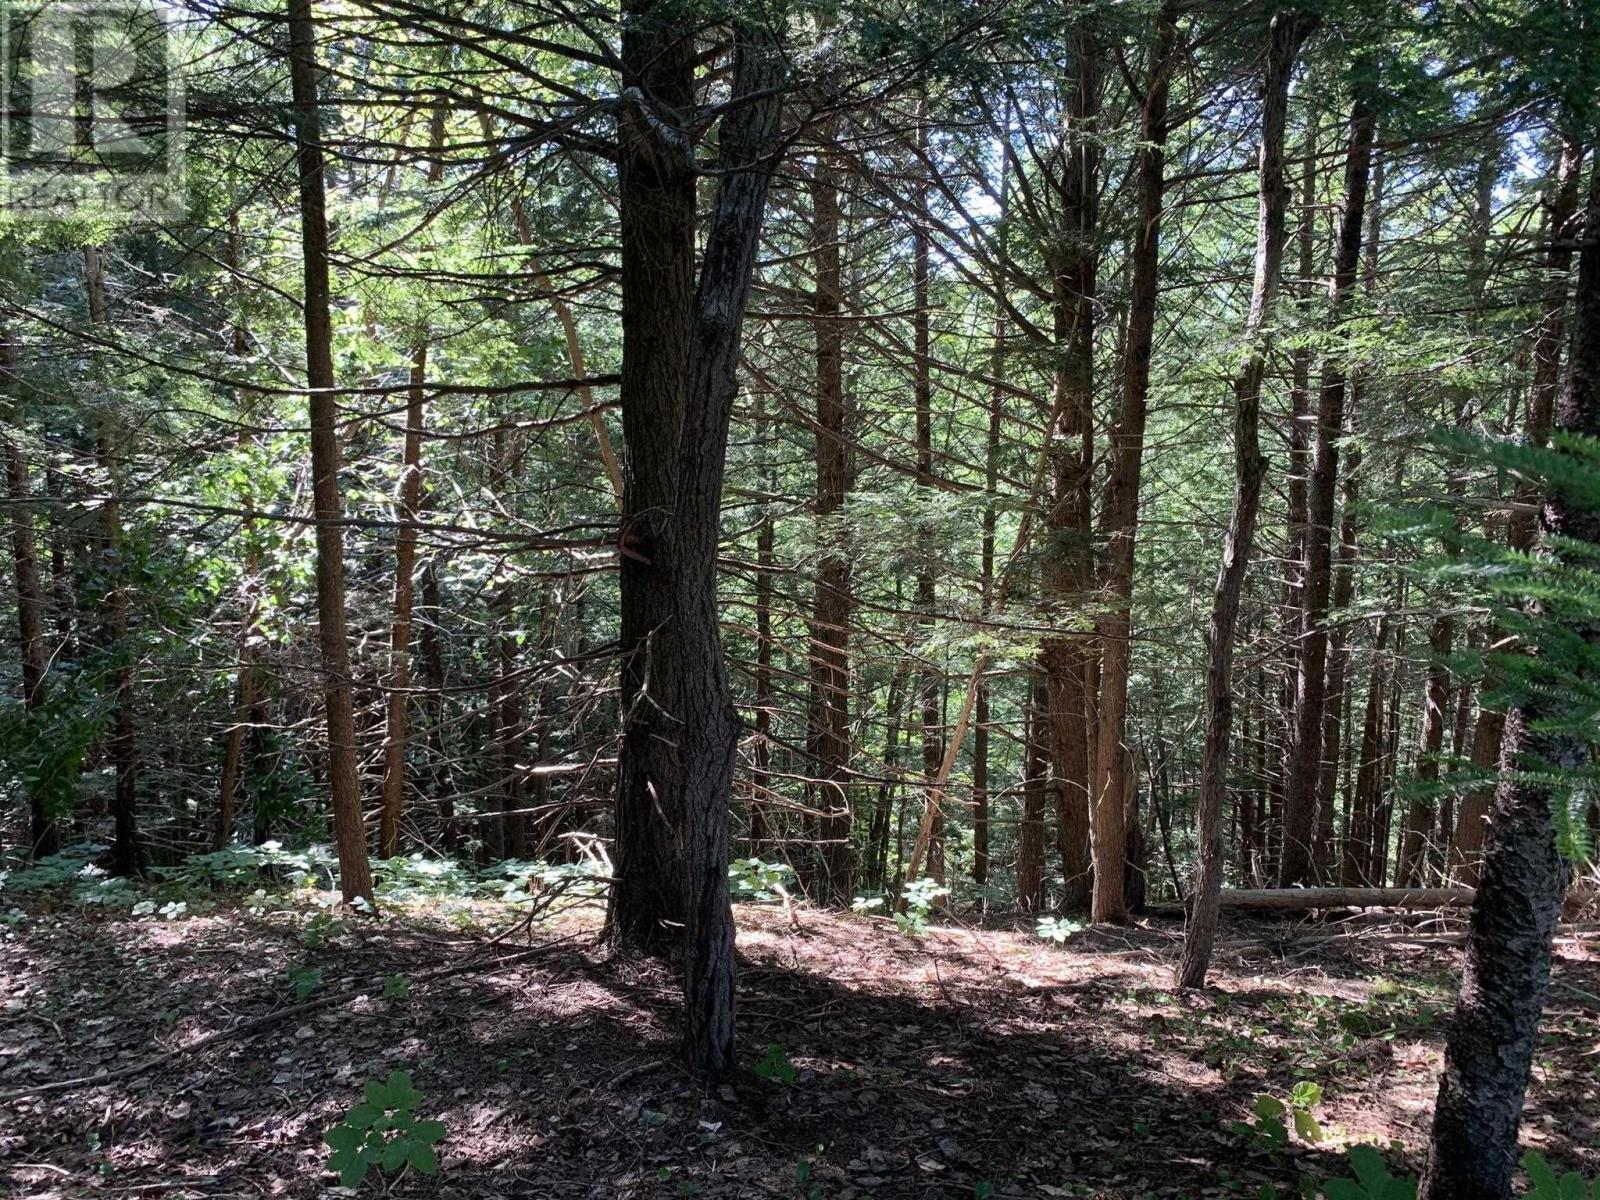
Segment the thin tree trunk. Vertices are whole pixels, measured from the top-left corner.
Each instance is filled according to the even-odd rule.
[[[1052,438],[1053,496],[1047,518],[1051,547],[1044,566],[1043,591],[1049,602],[1066,616],[1081,606],[1093,583],[1090,499],[1094,472],[1094,320],[1097,284],[1098,169],[1101,151],[1093,132],[1101,103],[1100,52],[1089,32],[1079,29],[1070,37],[1071,78],[1067,98],[1066,164],[1061,185],[1061,235],[1051,261],[1053,330],[1057,360]],[[1064,876],[1063,908],[1069,911],[1090,911],[1095,893],[1091,866],[1090,795],[1095,699],[1089,642],[1079,637],[1049,636],[1041,644],[1040,658],[1047,676],[1058,817],[1058,837]],[[1120,847],[1114,881],[1105,894],[1113,897],[1121,881]]]
[[[1317,798],[1321,777],[1329,634],[1327,623],[1331,584],[1331,547],[1339,450],[1348,382],[1347,367],[1335,353],[1325,363],[1319,401],[1305,536],[1303,598],[1304,619],[1295,696],[1295,726],[1284,796],[1284,841],[1278,877],[1283,887],[1306,884],[1312,876]],[[1375,118],[1368,96],[1358,93],[1352,104],[1348,126],[1343,205],[1329,297],[1335,323],[1342,319],[1355,283],[1361,248]]]
[[[770,498],[776,491],[770,467],[764,467],[762,476],[767,491],[757,532],[757,570],[754,583],[757,639],[753,703],[754,709],[748,850],[752,857],[761,857],[770,835],[767,810],[771,788],[771,731],[773,702],[772,619],[775,522],[770,510]],[[763,398],[758,395],[755,422],[757,444],[767,445],[768,425]]]
[[[1110,607],[1095,624],[1102,665],[1091,816],[1094,874],[1092,917],[1095,921],[1121,921],[1127,917],[1124,870],[1129,838],[1125,798],[1131,783],[1125,768],[1127,701],[1132,631],[1131,610],[1143,445],[1159,281],[1161,220],[1165,182],[1164,164],[1170,73],[1179,49],[1178,9],[1169,3],[1160,9],[1142,113],[1138,164],[1139,186],[1139,223],[1130,253],[1132,278],[1121,411],[1113,436],[1100,527],[1106,546],[1105,589]]]
[[[829,814],[820,823],[822,873],[813,883],[812,895],[823,902],[849,899],[852,881],[849,699],[850,693],[849,629],[851,618],[851,563],[842,515],[850,473],[843,376],[843,342],[839,199],[835,165],[826,149],[816,157],[811,184],[814,285],[812,296],[815,334],[816,420],[816,515],[821,552],[816,578],[810,653],[813,705],[810,742],[821,810]]]
[[[43,735],[36,725],[46,699],[47,652],[44,637],[44,603],[34,531],[27,458],[20,443],[8,434],[0,438],[4,449],[11,527],[23,708],[35,737]],[[28,788],[28,853],[33,860],[50,856],[60,851],[60,834],[56,814],[52,811],[46,779],[35,778]],[[8,401],[5,425],[19,425],[15,395],[20,377],[11,341],[0,339],[0,394]]]
[[[1235,496],[1206,635],[1206,668],[1204,709],[1205,745],[1197,813],[1198,864],[1191,892],[1189,922],[1174,982],[1179,989],[1204,986],[1217,927],[1224,861],[1221,809],[1226,789],[1233,700],[1232,671],[1238,612],[1252,547],[1265,461],[1259,449],[1260,393],[1273,338],[1273,316],[1285,243],[1285,217],[1289,196],[1283,161],[1288,89],[1298,51],[1315,26],[1315,19],[1282,11],[1272,19],[1268,37],[1258,184],[1258,235],[1252,296],[1245,331],[1246,354],[1234,381]]]
[[[399,828],[403,812],[408,734],[408,708],[411,679],[412,614],[415,592],[415,563],[423,485],[421,450],[425,422],[426,340],[420,340],[412,347],[401,470],[396,508],[397,532],[390,646],[386,736],[384,748],[385,768],[380,815],[379,854],[387,858],[399,854]]]
[[[121,517],[122,471],[120,438],[114,445],[110,417],[103,418],[97,440],[98,456],[106,473],[108,494],[100,509],[106,647],[114,660],[114,700],[110,740],[110,755],[115,775],[112,810],[114,831],[110,857],[112,873],[124,877],[144,874],[144,858],[137,827],[138,758],[133,714],[135,662],[134,649],[129,643],[129,601],[124,535]],[[103,249],[90,246],[83,251],[85,281],[91,325],[108,327]]]
[[[1048,702],[1042,680],[1036,677],[1032,683],[1025,732],[1026,742],[1021,823],[1019,828],[1016,872],[1018,903],[1023,912],[1041,912],[1045,903],[1044,870],[1045,821],[1048,756],[1046,741],[1048,734]]]
[[[319,105],[316,36],[311,0],[289,0],[290,70],[295,113],[304,278],[304,309],[316,544],[317,608],[328,743],[327,763],[342,896],[347,904],[359,897],[371,904],[374,898],[361,805],[357,768],[350,660],[346,634],[338,400],[332,354],[328,230],[325,206],[325,173]]]
[[[926,186],[918,192],[918,209],[913,230],[913,317],[916,479],[920,494],[930,497],[933,479],[930,299],[930,242],[926,213]],[[923,789],[932,789],[944,756],[940,704],[941,678],[930,666],[923,673],[920,685],[921,732]],[[938,551],[932,526],[922,522],[917,529],[918,553],[916,607],[925,638],[934,625],[937,597],[935,573]],[[919,833],[918,849],[926,842],[929,875],[942,883],[944,818],[942,806],[930,807],[931,824],[926,840]],[[925,105],[918,106],[919,129],[917,134],[919,149],[926,148],[926,127],[921,123]],[[921,854],[914,851],[913,858],[920,864]],[[921,505],[931,506],[926,498]]]
[[[1375,881],[1370,877],[1375,831],[1377,794],[1379,787],[1383,708],[1384,654],[1390,627],[1389,615],[1386,610],[1380,615],[1369,676],[1356,778],[1350,810],[1349,829],[1343,847],[1340,881],[1343,886],[1375,886]]]

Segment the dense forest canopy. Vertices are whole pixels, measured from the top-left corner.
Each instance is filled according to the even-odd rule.
[[[283,886],[289,860],[360,913],[382,913],[423,875],[603,901],[610,954],[668,958],[682,974],[682,1055],[700,1077],[736,1066],[734,897],[893,918],[904,932],[1022,917],[1048,940],[1179,917],[1187,935],[1167,972],[1181,989],[1207,984],[1221,912],[1473,908],[1422,1195],[1508,1196],[1557,921],[1594,894],[1600,649],[1595,549],[1600,543],[1600,9],[1587,1],[1188,3],[1181,0],[821,0],[817,3],[321,0],[79,9],[52,1],[5,9],[5,203],[0,208],[0,401],[6,465],[0,677],[0,840],[18,897],[95,872],[109,908],[178,901],[176,887]]]

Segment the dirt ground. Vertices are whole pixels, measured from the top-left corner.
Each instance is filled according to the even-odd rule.
[[[226,909],[182,919],[32,910],[0,940],[0,1193],[14,1197],[306,1197],[338,1194],[321,1135],[361,1099],[361,1082],[404,1068],[423,1097],[417,1113],[446,1124],[439,1175],[369,1178],[361,1192],[406,1197],[780,1197],[795,1200],[1055,1196],[1124,1198],[1295,1195],[1301,1175],[1343,1174],[1342,1145],[1399,1143],[1393,1162],[1414,1165],[1426,1137],[1458,949],[1393,941],[1393,930],[1325,941],[1329,924],[1226,926],[1214,992],[1177,999],[1167,988],[1179,933],[1173,921],[1080,935],[1064,947],[1012,930],[940,926],[911,939],[885,921],[806,910],[739,909],[741,1059],[792,1064],[792,1082],[746,1074],[706,1095],[673,1065],[677,994],[670,967],[612,960],[593,944],[593,910],[532,929],[533,943],[566,939],[519,961],[527,936],[483,944],[514,919],[495,905],[464,912],[423,906],[313,931],[304,914]],[[1530,1097],[1525,1139],[1563,1167],[1600,1168],[1600,944],[1563,941]],[[1263,1093],[1286,1101],[1297,1081],[1314,1080],[1326,1093],[1312,1111],[1325,1140],[1279,1148],[1234,1128]],[[35,1084],[126,1068],[174,1050],[169,1058],[112,1083],[20,1098],[4,1097]],[[311,1003],[361,993],[201,1047],[199,1039],[290,1007],[297,978]],[[407,996],[382,998],[387,975],[406,976]]]

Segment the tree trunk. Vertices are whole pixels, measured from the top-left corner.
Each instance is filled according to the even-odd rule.
[[[916,479],[920,493],[930,496],[933,478],[930,298],[930,243],[926,213],[926,187],[918,192],[918,208],[913,234],[913,315]],[[923,671],[920,687],[923,792],[931,797],[944,754],[940,706],[941,678],[931,667]],[[916,606],[924,637],[931,633],[935,620],[937,595],[935,575],[938,553],[933,527],[925,523],[918,526],[918,553]],[[942,806],[929,812],[928,875],[942,884],[944,857],[943,842],[945,821]],[[925,106],[919,106],[918,149],[926,147],[926,130],[920,123]]]
[[[1375,885],[1376,881],[1370,877],[1375,832],[1377,794],[1379,789],[1381,744],[1383,731],[1383,656],[1391,623],[1387,611],[1380,614],[1367,690],[1357,771],[1350,812],[1348,833],[1343,846],[1340,881],[1346,887]]]
[[[21,666],[22,704],[30,725],[37,721],[46,700],[47,651],[44,639],[44,603],[33,524],[28,465],[22,445],[8,434],[0,438],[5,458],[8,497],[11,509],[11,532],[18,625],[18,647]],[[28,853],[33,860],[50,856],[60,851],[60,832],[44,778],[36,778],[28,788]],[[9,402],[5,425],[20,427],[17,401],[13,398],[20,376],[11,341],[0,339],[0,392]]]
[[[1554,805],[1567,803],[1565,788],[1551,783],[1551,772],[1579,774],[1591,768],[1590,748],[1579,738],[1541,723],[1572,714],[1542,711],[1551,702],[1548,693],[1536,689],[1537,704],[1507,714],[1500,767],[1538,768],[1500,783],[1491,809],[1465,956],[1461,988],[1449,1034],[1429,1153],[1420,1188],[1421,1200],[1502,1200],[1510,1195],[1522,1112],[1549,975],[1553,934],[1567,875],[1555,843]],[[1600,171],[1591,179],[1578,280],[1572,358],[1557,417],[1562,432],[1592,439],[1600,433]],[[1590,555],[1600,543],[1600,509],[1553,486],[1540,517],[1541,533],[1587,544]],[[1600,627],[1568,617],[1563,632],[1593,648],[1600,643]]]
[[[736,388],[741,335],[778,138],[785,64],[777,40],[757,25],[736,24],[731,102],[718,130],[719,175],[698,283],[694,279],[695,181],[683,119],[693,111],[695,37],[645,0],[627,4],[623,29],[624,103],[619,116],[624,361],[622,395],[627,461],[623,541],[622,618],[624,730],[617,809],[616,868],[607,927],[614,942],[629,948],[660,949],[668,942],[663,920],[682,919],[685,1000],[684,1057],[693,1072],[712,1076],[732,1068],[734,1047],[734,928],[727,883],[729,803],[736,745],[736,721],[720,639],[716,570],[728,430]]]
[[[1322,761],[1328,655],[1328,614],[1331,584],[1331,547],[1339,450],[1348,380],[1346,365],[1334,354],[1325,363],[1319,400],[1305,535],[1302,638],[1295,697],[1295,728],[1285,787],[1283,845],[1278,876],[1283,887],[1305,884],[1312,875],[1315,822]],[[1357,93],[1349,118],[1344,185],[1345,193],[1329,294],[1334,321],[1341,319],[1355,283],[1363,236],[1363,221],[1375,124],[1374,113],[1367,96]]]
[[[1418,748],[1418,757],[1413,783],[1415,790],[1409,801],[1405,826],[1396,867],[1396,884],[1402,888],[1421,885],[1427,859],[1428,837],[1433,825],[1436,786],[1440,775],[1440,757],[1449,700],[1450,680],[1445,658],[1452,650],[1454,622],[1451,614],[1443,613],[1434,617],[1429,634],[1429,660],[1423,721]]]
[[[1047,698],[1042,680],[1036,678],[1032,683],[1025,730],[1026,744],[1021,823],[1019,828],[1016,873],[1018,903],[1023,912],[1042,912],[1045,902],[1044,871],[1045,820],[1048,759],[1046,740],[1048,732]]]
[[[137,827],[138,758],[133,715],[135,662],[134,647],[129,644],[129,598],[121,507],[122,482],[121,439],[113,440],[110,417],[102,418],[96,449],[106,475],[108,494],[100,509],[105,647],[113,659],[114,700],[109,753],[115,774],[112,810],[114,831],[110,856],[112,873],[123,877],[143,875],[144,858]],[[90,322],[97,327],[108,326],[103,249],[90,246],[82,252]]]
[[[773,575],[775,539],[775,522],[770,510],[771,497],[776,493],[775,481],[769,467],[763,469],[763,480],[767,491],[757,532],[757,570],[754,583],[756,618],[756,656],[753,703],[754,708],[748,850],[752,857],[761,857],[770,835],[766,809],[771,797],[771,730],[773,701],[772,629]],[[763,398],[758,395],[755,422],[757,444],[767,445],[768,427]]]
[[[1100,106],[1100,53],[1091,34],[1081,29],[1072,33],[1069,50],[1073,75],[1068,89],[1066,162],[1061,184],[1061,237],[1051,256],[1053,333],[1057,355],[1051,439],[1053,494],[1046,521],[1050,543],[1044,567],[1043,590],[1048,602],[1065,618],[1081,606],[1093,585],[1090,497],[1094,473],[1094,321],[1098,272],[1097,231],[1099,144],[1093,133]],[[1090,646],[1082,637],[1051,635],[1042,642],[1040,659],[1047,676],[1060,848],[1065,882],[1063,906],[1067,911],[1092,911],[1094,888],[1091,863],[1090,800],[1093,715],[1095,704]],[[1111,911],[1120,909],[1121,848],[1112,859],[1117,865],[1102,894]]]
[[[850,899],[852,886],[849,696],[850,692],[849,628],[851,617],[851,561],[842,514],[850,472],[843,377],[843,338],[839,200],[835,166],[825,150],[817,155],[812,179],[814,286],[812,295],[815,337],[816,425],[816,515],[820,552],[815,589],[810,654],[812,697],[811,752],[818,789],[818,808],[827,813],[819,828],[822,849],[820,877],[813,881],[812,897],[824,902]]]
[[[1128,915],[1123,872],[1128,840],[1125,797],[1131,782],[1127,775],[1125,746],[1128,682],[1132,632],[1131,609],[1142,458],[1159,277],[1161,221],[1165,180],[1164,165],[1170,73],[1179,49],[1177,8],[1169,4],[1160,10],[1141,119],[1140,148],[1137,154],[1139,183],[1139,222],[1130,252],[1132,277],[1121,410],[1112,439],[1110,466],[1100,520],[1106,563],[1103,579],[1110,606],[1096,624],[1102,666],[1091,821],[1094,873],[1092,916],[1095,921],[1122,921]]]
[[[328,743],[327,763],[342,896],[347,904],[360,896],[370,905],[374,898],[360,798],[353,711],[351,670],[346,632],[338,398],[333,364],[324,163],[317,83],[316,36],[310,0],[289,0],[290,70],[294,107],[304,271],[304,311],[316,547],[317,608]]]
[[[1258,235],[1251,302],[1245,330],[1246,355],[1234,380],[1235,496],[1207,629],[1204,710],[1205,745],[1197,813],[1198,864],[1192,889],[1189,924],[1175,978],[1177,988],[1203,987],[1216,932],[1224,862],[1221,809],[1226,789],[1233,700],[1232,669],[1239,606],[1251,553],[1265,462],[1259,450],[1259,413],[1262,382],[1273,339],[1273,315],[1285,242],[1285,216],[1289,197],[1283,161],[1288,89],[1299,50],[1315,26],[1315,19],[1280,11],[1270,25],[1263,88],[1263,118],[1258,177]]]
[[[1545,268],[1550,284],[1533,345],[1533,374],[1523,436],[1529,445],[1540,446],[1547,442],[1560,380],[1560,358],[1565,329],[1565,312],[1582,166],[1585,155],[1584,147],[1569,138],[1563,142],[1547,216]],[[1492,786],[1480,786],[1463,796],[1456,823],[1451,854],[1454,880],[1466,886],[1476,885]],[[1476,772],[1486,772],[1497,765],[1503,733],[1504,713],[1481,706],[1473,739],[1472,764]],[[1512,549],[1524,552],[1532,549],[1536,525],[1536,497],[1523,489],[1518,498],[1522,503],[1508,521],[1507,540]]]
[[[414,571],[423,485],[421,450],[424,424],[427,342],[420,339],[411,351],[406,425],[396,508],[397,529],[387,702],[387,724],[384,750],[385,768],[380,817],[379,854],[386,858],[399,854],[399,833],[406,776],[409,695],[411,684],[412,613],[415,593]]]

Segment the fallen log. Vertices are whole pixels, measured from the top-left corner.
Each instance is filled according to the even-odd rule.
[[[1402,888],[1311,887],[1307,888],[1223,890],[1222,907],[1242,911],[1261,911],[1380,907],[1415,908],[1470,907],[1476,894],[1472,888]]]
[[[1281,889],[1224,889],[1219,903],[1224,910],[1251,912],[1287,912],[1323,909],[1388,907],[1415,909],[1466,908],[1471,906],[1475,893],[1471,888],[1397,888],[1310,887]],[[1150,912],[1183,916],[1183,906],[1151,906]]]

